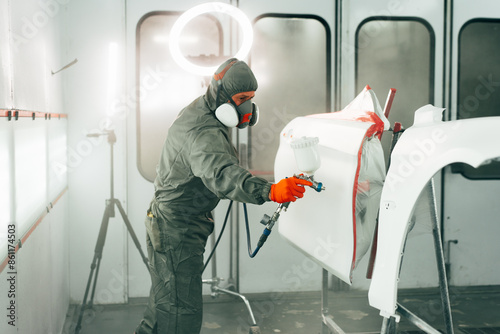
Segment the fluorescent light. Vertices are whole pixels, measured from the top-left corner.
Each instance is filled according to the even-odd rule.
[[[224,3],[216,2],[209,2],[193,7],[182,14],[175,22],[170,33],[169,42],[170,51],[175,62],[181,67],[187,71],[197,75],[210,76],[215,72],[218,66],[206,67],[196,65],[190,62],[182,55],[179,43],[180,35],[184,27],[194,18],[200,15],[208,13],[215,12],[226,14],[235,19],[239,24],[243,33],[243,41],[241,47],[234,57],[240,59],[244,59],[248,54],[252,45],[253,39],[253,32],[251,23],[247,16],[238,8]]]
[[[116,94],[117,90],[118,60],[118,45],[115,41],[109,44],[108,65],[108,71],[107,104],[107,111],[109,115],[113,115],[114,111],[112,102],[114,101]]]

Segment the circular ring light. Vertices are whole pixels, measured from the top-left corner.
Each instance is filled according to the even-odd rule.
[[[241,47],[234,57],[241,60],[247,56],[250,50],[253,40],[253,32],[251,22],[241,10],[228,4],[217,2],[209,2],[194,7],[186,11],[177,19],[172,28],[170,34],[170,41],[169,46],[172,57],[177,64],[185,70],[198,75],[209,76],[214,74],[219,65],[210,67],[199,66],[190,62],[182,55],[179,43],[180,35],[184,27],[194,18],[200,15],[213,12],[223,13],[229,15],[239,23],[243,33],[243,41]]]

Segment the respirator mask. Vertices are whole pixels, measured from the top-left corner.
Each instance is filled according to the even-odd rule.
[[[216,110],[215,114],[218,120],[226,126],[229,127],[237,127],[241,129],[250,126],[254,126],[258,121],[259,115],[259,111],[258,106],[249,99],[238,106],[231,97],[229,102],[221,104]],[[225,90],[221,82],[219,81],[216,104],[218,104],[219,100],[220,92],[223,91],[229,96]]]
[[[225,74],[236,61],[232,61],[219,73],[214,75],[214,78],[218,85],[217,90],[216,105],[219,105],[215,111],[216,118],[223,124],[228,127],[237,127],[241,129],[246,127],[255,125],[258,121],[259,115],[259,110],[256,104],[249,99],[238,106],[233,99],[231,95],[227,93],[222,83],[222,80]],[[220,105],[219,104],[221,93],[222,92],[231,99],[229,101]]]

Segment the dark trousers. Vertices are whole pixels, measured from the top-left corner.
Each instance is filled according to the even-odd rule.
[[[148,234],[147,239],[147,245],[152,283],[149,302],[141,322],[136,330],[136,334],[199,334],[202,323],[202,290],[201,273],[203,266],[203,252],[193,253],[190,247],[186,247],[182,244],[168,245],[165,252],[156,252]]]

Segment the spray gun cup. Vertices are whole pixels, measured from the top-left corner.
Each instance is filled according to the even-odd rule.
[[[302,137],[294,140],[289,144],[293,150],[298,169],[304,173],[309,175],[313,175],[318,168],[320,167],[321,163],[319,154],[318,149],[319,137]]]

